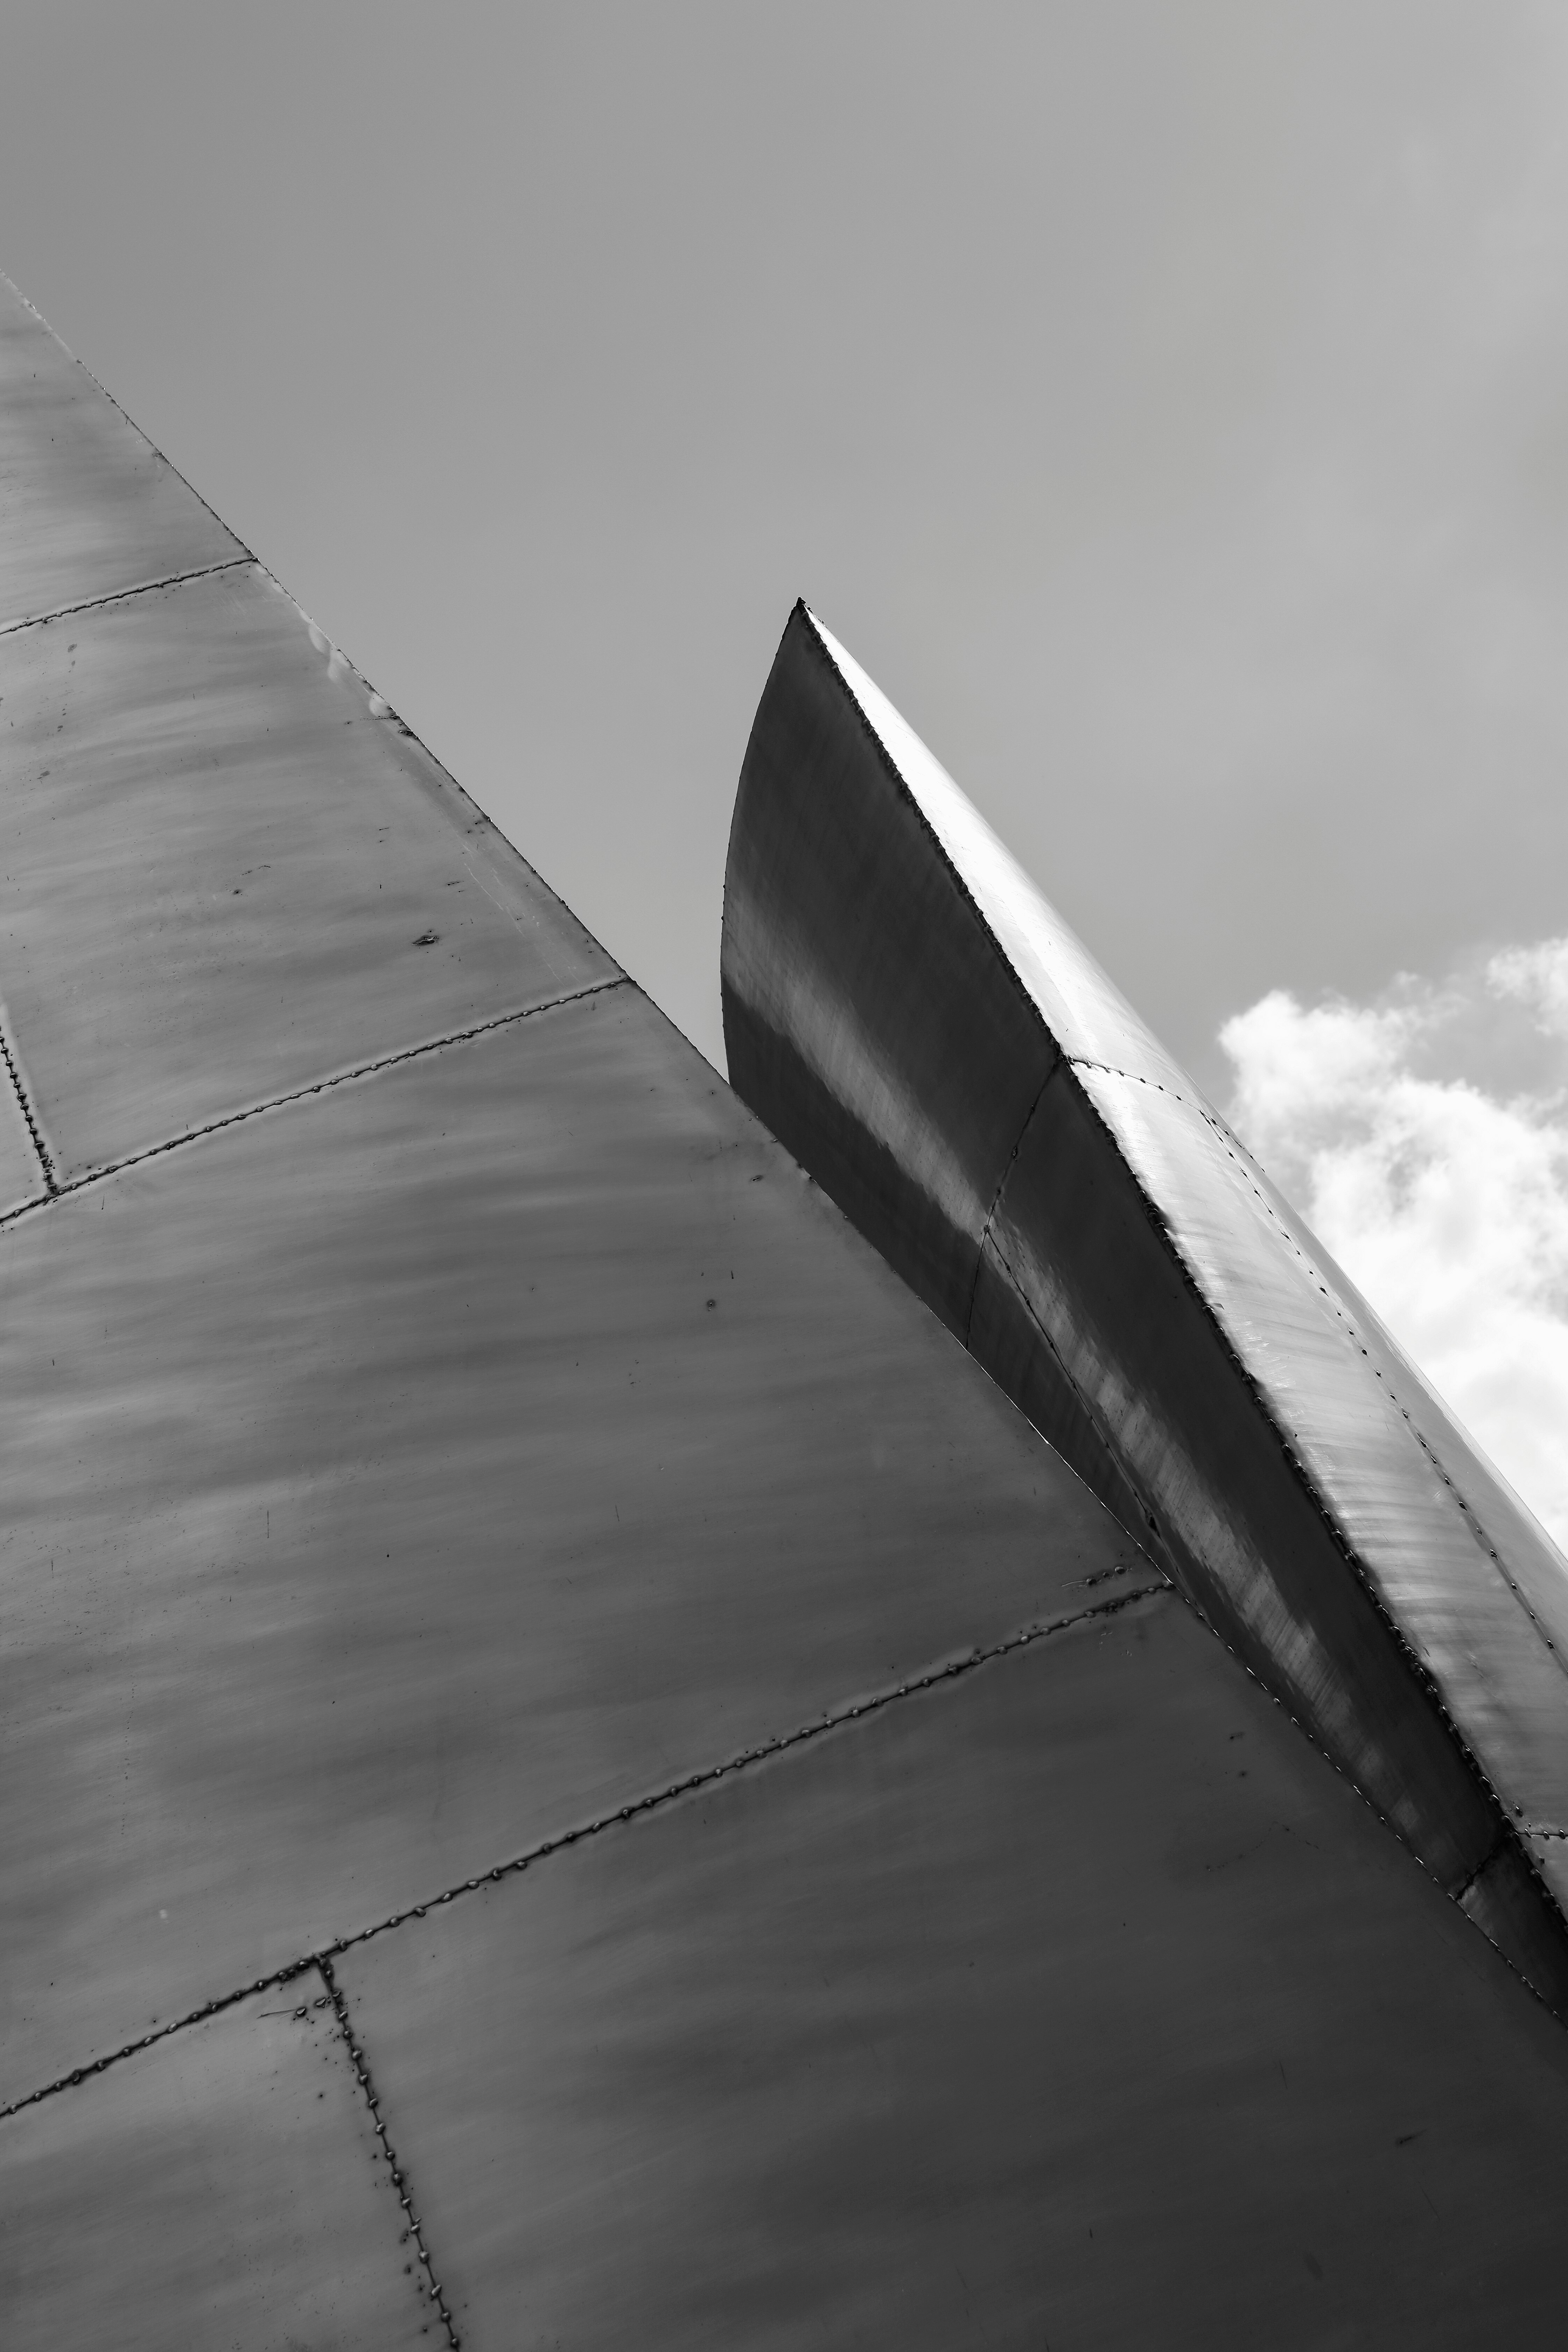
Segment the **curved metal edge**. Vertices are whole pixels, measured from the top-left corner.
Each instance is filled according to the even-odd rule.
[[[737,793],[726,877],[721,991],[732,1085],[958,1337],[1422,1861],[1558,2011],[1568,2015],[1568,1927],[1514,1821],[1524,1812],[1509,1782],[1527,1744],[1531,1814],[1542,1814],[1541,1785],[1559,1785],[1568,1820],[1568,1691],[1517,1695],[1530,1664],[1507,1622],[1488,1632],[1514,1683],[1500,1694],[1457,1691],[1358,1534],[1369,1515],[1354,1465],[1323,1475],[1322,1444],[1287,1426],[1240,1307],[1219,1280],[1094,1090],[1093,1068],[1110,1068],[1218,1128],[1215,1116],[1039,895],[982,824],[954,813],[959,789],[802,604],[795,607],[759,706]],[[1387,1519],[1426,1517],[1415,1432],[1373,1432],[1387,1477],[1374,1499]],[[1438,1495],[1451,1580],[1443,1604],[1476,1615],[1473,1528]],[[1363,1412],[1350,1361],[1313,1374],[1330,1386],[1325,1412]],[[1266,1335],[1265,1355],[1300,1343],[1283,1328]],[[1205,1196],[1200,1206],[1224,1228],[1232,1204]],[[1510,1691],[1532,1721],[1509,1724]],[[1447,1423],[1444,1456],[1466,1441]]]

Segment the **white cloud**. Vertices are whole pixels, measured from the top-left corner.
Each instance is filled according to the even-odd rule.
[[[1335,999],[1311,1007],[1276,991],[1224,1025],[1220,1039],[1236,1072],[1231,1121],[1488,1454],[1563,1546],[1568,1549],[1568,939],[1510,950],[1438,986],[1403,976],[1381,1001],[1363,1005]]]

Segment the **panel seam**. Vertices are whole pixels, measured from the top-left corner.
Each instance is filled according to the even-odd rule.
[[[995,1661],[1082,1624],[1112,1617],[1141,1601],[1177,1597],[1174,1587],[1152,1567],[1142,1572],[1161,1580],[1050,1618],[1036,1620],[994,1643],[980,1645],[857,1699],[826,1710],[822,1716],[685,1775],[654,1791],[543,1838],[504,1862],[359,1930],[347,1934],[219,1997],[0,2108],[1,2122],[262,1991],[288,1983],[314,1969],[327,1978],[332,1959],[480,1888],[515,1875],[560,1851],[671,1805],[680,1798],[752,1769],[908,1699],[963,1677]],[[1141,1572],[1130,1569],[1107,1571],[1109,1575]]]
[[[1066,1058],[1057,1045],[1057,1054],[1025,1118],[997,1181],[980,1234],[963,1336],[964,1347],[972,1352],[971,1335],[984,1249],[992,1234],[994,1221],[1023,1143],[1037,1114],[1050,1083],[1062,1067]],[[1058,1044],[1047,1027],[1045,1033],[1054,1046]]]
[[[413,1060],[423,1058],[546,1013],[632,984],[623,973],[416,1045],[405,1047],[217,1118],[120,1160],[89,1171],[62,1183],[53,1179],[33,1119],[27,1121],[46,1163],[48,1199],[28,1201],[0,1215],[0,1228],[10,1225],[55,1203],[155,1159],[180,1150],[209,1136]],[[1,1036],[0,1045],[15,1081],[16,1070]]]
[[[443,2323],[451,2352],[460,2352],[460,2338],[430,2257],[420,2218],[415,2210],[409,2182],[389,2139],[363,2047],[353,2031],[345,2000],[329,1959],[323,1956],[316,1963],[359,2085],[366,2102],[389,2168],[391,2180],[405,2217],[407,2234],[424,2271],[427,2294]]]
[[[51,1152],[46,1141],[37,1112],[22,1076],[21,1064],[5,1009],[0,1004],[0,1051],[22,1120],[25,1124],[39,1166],[48,1199],[57,1198],[61,1189]],[[36,1207],[47,1204],[36,1200],[23,1205]]]
[[[152,593],[159,590],[216,575],[230,570],[254,566],[256,560],[247,552],[215,563],[163,576],[0,625],[0,640],[72,616]]]
[[[1317,1478],[1300,1457],[1254,1377],[1248,1371],[1218,1314],[1196,1281],[1175,1238],[1121,1149],[1120,1143],[1100,1118],[1116,1151],[1154,1224],[1204,1312],[1207,1316],[1269,1426],[1274,1429],[1300,1481],[1305,1486],[1317,1510],[1334,1532],[1338,1547],[1396,1634],[1401,1647],[1425,1681],[1480,1781],[1507,1818],[1507,1805],[1449,1712],[1436,1678],[1426,1667],[1383,1599],[1369,1569],[1340,1529],[1333,1512],[1319,1489]],[[846,697],[899,797],[913,811],[956,895],[984,935],[1020,1001],[1026,1006],[1059,1055],[1069,1068],[1099,1068],[1173,1095],[1217,1129],[1222,1125],[1203,1105],[1172,1088],[1089,1057],[1070,1055],[1032,998],[953,858],[898,766],[897,762],[825,643],[803,598],[795,608],[806,625],[812,645]],[[1473,1541],[1493,1562],[1518,1604],[1523,1609],[1537,1637],[1543,1642],[1562,1672],[1568,1676],[1568,1661],[1561,1659],[1521,1588],[1510,1573],[1476,1512],[1447,1473],[1416,1427],[1407,1409],[1394,1400],[1417,1445],[1449,1492]],[[1568,1924],[1568,1915],[1542,1885],[1546,1899]],[[971,1317],[978,1283],[980,1258],[978,1254],[971,1294]],[[1541,1882],[1531,1856],[1526,1864]],[[1273,1220],[1285,1241],[1291,1239]],[[1079,1081],[1086,1100],[1095,1108]],[[1392,1393],[1386,1381],[1382,1382],[1385,1392]],[[1269,1204],[1258,1194],[1267,1211]]]

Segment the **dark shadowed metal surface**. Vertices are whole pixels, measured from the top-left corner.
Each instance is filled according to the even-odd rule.
[[[733,1083],[1176,1579],[1455,1895],[1558,2007],[1568,2007],[1568,1933],[1541,1870],[1557,1871],[1568,1806],[1568,1580],[1554,1548],[1474,1450],[1249,1160],[864,672],[800,606],[787,627],[749,745],[732,829],[722,952],[726,1033]],[[988,1128],[974,1117],[975,1093],[1006,1110]]]
[[[369,1942],[339,1964],[351,2017],[375,2061],[388,2128],[428,2152],[425,2215],[465,2342],[920,2346],[1456,2347],[1550,2336],[1561,2327],[1561,2261],[1549,2213],[1568,2192],[1568,2041],[1173,1595],[1055,1635]]]
[[[1568,2104],[1561,2030],[1171,1591],[1110,1450],[1078,1447],[1138,1543],[588,937],[300,612],[229,542],[110,404],[46,337],[0,434],[0,581],[16,614],[91,606],[0,634],[1,1375],[7,1415],[0,1565],[0,2233],[5,2344],[90,2347],[876,2341],[1447,2343],[1481,2314],[1511,2344],[1548,2344]],[[878,1110],[888,1181],[920,1146],[922,1093],[964,1049],[963,1119],[904,1188],[922,1289],[948,1319],[1000,1227],[976,1190],[1058,1064],[978,930],[940,946],[941,873],[921,882],[931,951],[889,968],[879,1020],[940,971],[933,1027]],[[10,358],[45,331],[18,310]]]

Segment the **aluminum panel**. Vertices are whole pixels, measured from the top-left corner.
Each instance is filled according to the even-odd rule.
[[[48,1141],[66,1180],[357,1065],[615,977],[617,968],[267,574],[246,566],[0,639],[0,687],[7,716],[0,804],[0,979]]]
[[[876,686],[802,606],[793,615],[757,717],[731,837],[724,971],[727,1024],[778,991],[839,1003],[857,1051],[830,1068],[808,1024],[731,1064],[737,1087],[921,1294],[930,1295],[921,1251],[895,1205],[916,1172],[983,1141],[969,1181],[969,1308],[952,1326],[1478,1918],[1568,2015],[1568,1925],[1546,1881],[1568,1877],[1554,1833],[1568,1822],[1568,1568],[1173,1064]],[[849,874],[837,853],[848,742],[872,743],[876,774]],[[979,975],[937,1020],[906,973],[914,940],[933,971],[951,959],[950,936]],[[805,730],[790,719],[803,679],[831,719]],[[1005,1119],[976,1127],[967,1108],[973,1089],[994,1090]],[[885,1117],[887,1070],[908,1078],[896,1128]],[[1016,1044],[1020,1011],[1036,1034]]]
[[[1081,1605],[1089,1580],[1149,1567],[1106,1513],[647,1002],[623,986],[221,1131],[57,1202],[0,1231],[0,1387],[8,1400],[0,1618],[3,2057],[0,2098],[25,2093],[144,2031],[500,1863],[534,1842],[1036,1618]]]
[[[44,614],[130,590],[159,579],[243,559],[247,551],[65,348],[7,278],[0,276],[0,632]]]
[[[1568,2047],[1561,2030],[1173,1596],[1047,1639],[663,1811],[600,1835],[344,1955],[338,1972],[395,2140],[421,2178],[423,2219],[465,2347],[575,2342],[1055,2346],[1552,2346],[1562,2335],[1559,2219],[1568,2186]]]
[[[313,1970],[282,1989],[259,1993],[0,2122],[0,2302],[8,2352],[264,2352],[329,2344],[348,2352],[430,2352],[432,2305],[387,2167],[321,1978]]]
[[[1304,1260],[1313,1284],[1320,1283],[1366,1349],[1370,1365],[1399,1400],[1400,1409],[1418,1444],[1453,1490],[1454,1503],[1476,1530],[1484,1530],[1485,1545],[1516,1589],[1549,1647],[1561,1653],[1568,1643],[1568,1564],[1540,1523],[1408,1358],[1404,1355],[1372,1307],[1223,1121],[1204,1114],[1238,1161],[1246,1167],[1268,1214]]]
[[[1042,1413],[1038,1425],[1090,1470],[1102,1452],[1123,1467],[1136,1504],[1128,1516],[1199,1607],[1423,1859],[1556,2005],[1568,2011],[1568,1958],[1557,1913],[1429,1689],[1428,1672],[1319,1497],[1291,1423],[1282,1433],[1238,1369],[1232,1345],[1149,1212],[1135,1171],[1111,1145],[1100,1114],[1065,1066],[1044,1093],[1008,1174],[988,1238],[971,1346],[1009,1391],[1038,1412],[1044,1384],[1058,1381],[1078,1404],[1079,1425]],[[1388,1477],[1422,1461],[1403,1426],[1380,1424],[1375,1400],[1348,1424]],[[1469,1539],[1457,1516],[1434,1510],[1413,1479],[1407,1501],[1415,1540]],[[1286,1360],[1308,1362],[1317,1321],[1294,1334],[1282,1304],[1267,1325]],[[1520,1724],[1542,1715],[1541,1745],[1549,1742],[1552,1698],[1522,1674],[1515,1702]]]
[[[941,1317],[962,1336],[967,1323],[978,1248],[1001,1167],[1056,1055],[949,867],[932,856],[929,830],[851,699],[804,606],[795,609],[781,646],[754,723],[736,800],[725,888],[721,986],[730,1081],[747,1098]]]
[[[1127,1070],[1152,1082],[1190,1086],[1173,1060],[895,707],[818,619],[802,606],[796,612],[818,640],[927,828],[945,866],[996,943],[1016,984],[1064,1054]]]
[[[1228,1135],[1187,1102],[1115,1075],[1089,1069],[1081,1082],[1146,1194],[1160,1202],[1174,1243],[1205,1303],[1249,1373],[1268,1415],[1318,1491],[1333,1496],[1338,1524],[1423,1664],[1434,1675],[1505,1802],[1531,1822],[1568,1829],[1568,1571],[1547,1580],[1554,1560],[1539,1553],[1541,1615],[1521,1609],[1484,1522],[1458,1501],[1451,1480],[1412,1427],[1407,1385],[1386,1335],[1371,1332],[1319,1262],[1280,1221],[1249,1160]]]

